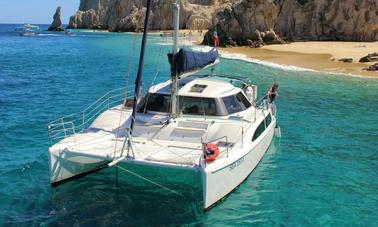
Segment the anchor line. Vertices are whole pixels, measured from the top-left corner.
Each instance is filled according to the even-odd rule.
[[[182,194],[175,191],[167,187],[155,182],[140,175],[129,170],[118,165],[116,165],[116,167],[127,172],[152,184],[168,191],[175,194],[183,197],[183,195]]]

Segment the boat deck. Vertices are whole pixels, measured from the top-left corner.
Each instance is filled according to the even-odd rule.
[[[187,119],[174,121],[167,124],[168,115],[156,114],[141,114],[137,116],[132,138],[133,147],[132,152],[136,160],[141,160],[190,166],[199,165],[203,152],[202,142],[213,142],[217,143],[220,150],[220,154],[219,158],[228,156],[228,153],[233,146],[240,141],[242,134],[242,130],[245,125],[239,121],[223,122],[218,123],[214,121],[195,120],[189,121]],[[78,153],[89,156],[102,157],[109,160],[127,154],[127,145],[123,153],[121,152],[127,137],[127,129],[130,125],[131,109],[115,107],[106,111],[98,117],[88,129],[81,133],[77,133],[64,139],[51,147],[50,150]]]

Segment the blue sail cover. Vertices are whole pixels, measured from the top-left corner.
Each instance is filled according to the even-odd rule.
[[[168,54],[168,58],[171,65],[172,76],[173,75],[179,75],[183,73],[192,71],[200,69],[206,66],[215,62],[215,61],[218,57],[218,51],[214,49],[211,50],[207,52],[200,52],[188,50],[182,48],[175,56],[174,59],[174,65],[172,59],[173,54]],[[172,73],[175,72],[177,73]]]

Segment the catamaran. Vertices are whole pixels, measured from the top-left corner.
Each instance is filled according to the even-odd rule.
[[[193,181],[200,186],[201,192],[198,196],[202,197],[204,210],[211,208],[243,182],[256,167],[271,144],[277,124],[275,104],[267,102],[265,98],[257,99],[257,86],[251,83],[247,79],[235,76],[211,73],[207,74],[198,74],[201,69],[214,67],[219,61],[217,51],[213,50],[203,53],[183,49],[179,50],[177,46],[179,8],[179,1],[173,2],[175,36],[172,53],[168,55],[171,66],[171,80],[151,86],[144,95],[141,91],[141,80],[151,2],[148,0],[138,73],[134,87],[111,91],[81,112],[63,117],[48,124],[48,130],[52,145],[49,149],[49,161],[52,186],[85,174],[107,167],[120,168],[173,192],[170,184],[191,182],[186,187],[194,187]],[[153,179],[142,177],[145,170],[154,173]],[[163,177],[168,183],[163,185],[158,183]]]

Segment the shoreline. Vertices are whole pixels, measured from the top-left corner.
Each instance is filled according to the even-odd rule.
[[[363,71],[362,69],[374,64],[378,62],[363,63],[357,62],[360,58],[365,56],[370,53],[378,52],[378,41],[372,42],[359,42],[337,41],[300,41],[287,44],[266,45],[259,48],[251,48],[246,46],[230,47],[227,48],[219,47],[220,53],[233,54],[239,54],[245,57],[289,67],[292,66],[301,68],[305,70],[345,75],[350,76],[374,78],[378,79],[378,71]],[[178,32],[181,38],[188,38],[194,46],[200,46],[204,35],[208,30],[198,30],[182,29]],[[151,30],[150,34],[163,36],[171,34],[174,30]],[[78,31],[89,32],[112,33],[107,30],[91,29],[71,29]],[[348,63],[337,61],[342,58],[353,58],[353,63]]]
[[[281,65],[293,66],[316,71],[323,72],[364,77],[378,78],[378,71],[363,71],[362,69],[371,65],[375,62],[367,63],[363,63],[357,62],[360,58],[370,53],[377,52],[378,50],[378,42],[349,42],[309,41],[307,42],[296,42],[288,44],[274,45],[269,45],[258,48],[241,47],[223,48],[219,48],[219,51],[230,54],[241,54],[249,58],[265,61]],[[345,58],[353,58],[353,62],[349,63],[339,62],[338,59]]]

